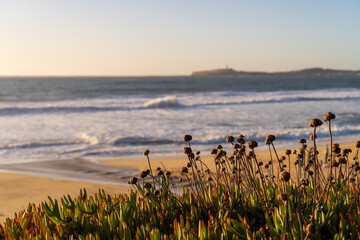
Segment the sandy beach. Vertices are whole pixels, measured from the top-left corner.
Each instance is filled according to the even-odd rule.
[[[148,163],[145,156],[139,156],[138,160],[130,160],[114,159],[103,161],[100,164],[95,161],[81,159],[50,161],[23,164],[3,165],[0,168],[4,172],[0,172],[0,222],[2,222],[8,217],[12,217],[17,212],[27,207],[29,202],[37,204],[47,200],[47,196],[58,199],[62,196],[68,194],[72,196],[77,196],[81,188],[86,188],[89,194],[93,194],[102,188],[111,195],[124,193],[128,191],[129,187],[127,180],[132,176],[137,176],[139,170],[148,168]],[[186,156],[175,158],[156,158],[152,159],[150,154],[151,164],[154,169],[164,164],[169,171],[179,171],[187,162]],[[259,161],[265,161],[269,160],[269,155],[268,151],[261,150],[256,152]],[[214,169],[213,156],[206,156],[201,159],[210,169]],[[355,143],[340,144],[341,148],[351,148],[355,154]],[[319,153],[320,161],[323,161],[324,151],[324,146],[319,146]],[[278,156],[285,155],[285,149],[278,150]]]

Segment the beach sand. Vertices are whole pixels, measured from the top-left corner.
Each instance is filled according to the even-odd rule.
[[[103,161],[99,164],[93,161],[89,161],[81,159],[55,161],[51,161],[35,163],[0,166],[0,169],[7,171],[17,172],[16,174],[12,173],[0,172],[0,222],[2,222],[8,217],[13,217],[14,213],[26,208],[29,202],[38,204],[47,200],[47,196],[58,199],[62,196],[68,194],[74,197],[78,195],[81,188],[86,188],[89,194],[94,194],[99,188],[103,188],[108,194],[113,195],[127,192],[130,186],[126,184],[127,180],[132,176],[138,176],[139,171],[148,168],[148,163],[145,156],[139,156],[138,160],[132,160],[114,159]],[[167,170],[174,171],[179,171],[187,162],[186,156],[175,158],[152,158],[150,154],[152,168],[162,167],[161,162],[166,166]],[[263,150],[255,152],[259,161],[267,161],[270,159],[268,151]],[[213,156],[206,156],[201,158],[210,169],[214,169]],[[356,153],[355,143],[349,143],[345,144],[340,144],[340,148],[350,148],[353,150],[352,157]],[[320,161],[324,160],[324,145],[318,148]],[[285,149],[278,150],[278,156],[285,155]],[[292,172],[292,177],[296,175]],[[293,154],[291,159],[294,160]]]
[[[99,188],[104,189],[106,193],[110,194],[112,196],[116,194],[124,193],[128,192],[129,187],[125,186],[110,184],[95,183],[75,181],[29,176],[21,174],[8,173],[0,172],[0,223],[3,223],[7,217],[14,217],[14,213],[18,212],[27,207],[29,203],[39,204],[49,198],[46,197],[50,196],[54,199],[59,199],[63,196],[68,194],[72,197],[75,197],[79,195],[80,189],[86,188],[88,194],[92,195],[97,192]]]

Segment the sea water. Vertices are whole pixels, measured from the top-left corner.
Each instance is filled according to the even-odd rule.
[[[285,77],[268,76],[264,77],[39,77],[0,77],[0,164],[62,159],[94,157],[102,160],[109,157],[122,159],[133,158],[143,159],[142,151],[149,148],[152,155],[167,157],[181,156],[184,145],[182,138],[185,133],[193,136],[192,144],[195,150],[199,150],[206,155],[218,144],[230,147],[225,141],[225,137],[229,135],[237,136],[241,134],[248,140],[252,139],[259,142],[260,147],[265,147],[264,140],[269,133],[276,136],[275,145],[282,147],[297,147],[299,138],[308,138],[312,131],[308,122],[313,118],[321,118],[326,113],[330,111],[337,115],[332,127],[335,141],[355,141],[360,139],[360,77]],[[325,124],[318,129],[318,140],[325,143],[328,136],[327,126]]]

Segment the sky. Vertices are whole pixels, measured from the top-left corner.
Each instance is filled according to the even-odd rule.
[[[0,0],[0,76],[145,76],[188,75],[195,71],[229,67],[236,70],[259,71],[284,71],[315,67],[360,70],[360,1],[310,0],[295,1],[287,0],[220,0],[180,0],[176,1],[154,0],[123,1],[119,0]]]

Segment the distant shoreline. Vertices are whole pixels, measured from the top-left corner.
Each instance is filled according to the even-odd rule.
[[[191,74],[191,76],[221,76],[226,77],[226,76],[230,77],[239,76],[360,76],[360,70],[355,71],[353,70],[337,70],[333,69],[315,68],[311,68],[299,70],[290,71],[282,72],[260,72],[242,71],[238,71],[231,68],[226,68],[222,69],[216,69],[212,70],[196,71]]]

